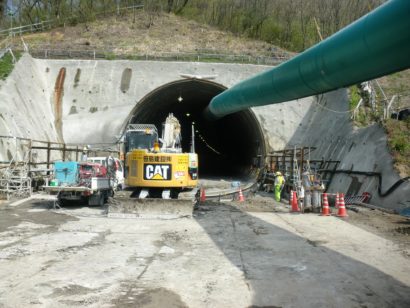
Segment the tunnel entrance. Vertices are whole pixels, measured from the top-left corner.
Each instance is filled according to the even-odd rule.
[[[251,110],[241,111],[223,118],[216,121],[208,121],[203,116],[203,112],[213,97],[224,91],[226,87],[208,80],[186,79],[173,82],[160,87],[148,94],[136,105],[129,118],[129,123],[137,123],[154,124],[158,129],[161,136],[162,125],[169,113],[173,113],[181,123],[183,152],[188,152],[191,144],[191,126],[194,122],[195,132],[195,148],[199,158],[199,169],[200,177],[216,178],[221,177],[248,179],[255,176],[265,152],[265,141],[259,123],[254,114]]]

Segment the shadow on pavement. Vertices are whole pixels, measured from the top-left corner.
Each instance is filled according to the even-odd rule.
[[[370,266],[322,246],[323,242],[310,241],[240,210],[236,206],[208,202],[204,207],[200,206],[196,212],[196,220],[202,227],[230,262],[242,271],[244,279],[252,293],[252,305],[260,307],[410,307],[410,288],[392,277]]]

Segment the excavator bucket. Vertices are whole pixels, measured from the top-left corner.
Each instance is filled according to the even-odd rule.
[[[144,199],[132,198],[130,192],[122,191],[115,194],[114,198],[110,198],[109,203],[107,217],[124,218],[132,218],[155,219],[172,219],[185,217],[192,218],[195,199],[195,193],[183,194],[179,194],[181,195],[179,199],[172,199],[148,198]]]

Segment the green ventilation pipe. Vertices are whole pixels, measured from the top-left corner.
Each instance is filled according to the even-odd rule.
[[[283,102],[314,95],[345,87],[405,69],[410,67],[410,0],[391,0],[325,40],[278,66],[241,82],[213,98],[204,113],[208,119],[217,119],[226,115],[255,106],[259,106]]]

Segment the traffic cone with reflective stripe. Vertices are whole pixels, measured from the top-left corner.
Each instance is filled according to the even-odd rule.
[[[348,217],[345,205],[344,198],[344,194],[342,193],[340,193],[339,198],[339,208],[337,216],[340,217]]]
[[[290,191],[289,205],[292,206],[293,202],[293,190]]]
[[[241,188],[239,188],[239,202],[244,202],[245,200],[243,193]]]
[[[338,209],[339,207],[340,201],[339,194],[337,191],[335,201],[335,208]]]
[[[323,204],[321,216],[329,216],[331,215],[330,212],[328,200],[327,193],[323,193]]]
[[[296,191],[293,191],[292,205],[291,212],[300,212],[300,209],[298,205],[298,200]]]
[[[200,190],[200,202],[205,202],[206,200],[206,195],[205,190],[206,189],[202,188]]]

